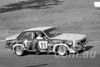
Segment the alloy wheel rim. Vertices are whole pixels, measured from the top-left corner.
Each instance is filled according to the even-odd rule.
[[[59,50],[58,48],[58,52],[60,55],[64,55],[66,52],[66,48],[63,46],[61,46]]]
[[[21,55],[22,53],[22,51],[20,47],[16,48],[16,53],[17,55]]]

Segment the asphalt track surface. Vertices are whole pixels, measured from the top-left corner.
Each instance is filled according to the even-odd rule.
[[[70,54],[71,57],[67,57],[69,56],[65,57],[55,58],[54,54],[52,54],[46,55],[48,54],[37,55],[33,53],[28,54],[28,55],[23,56],[19,57],[21,56],[17,56],[13,53],[14,52],[5,48],[5,44],[4,42],[0,42],[0,67],[100,67],[100,42],[90,42],[86,45],[88,45],[87,49],[88,50],[77,55],[77,57],[76,57],[75,53],[73,58],[72,55],[74,54]],[[85,56],[86,52],[90,53],[87,55],[86,54]],[[91,53],[92,51],[92,55],[90,55]]]

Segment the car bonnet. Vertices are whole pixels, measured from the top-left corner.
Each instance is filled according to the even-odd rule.
[[[68,33],[64,33],[55,37],[49,38],[52,39],[59,39],[66,40],[70,40],[75,41],[76,40],[80,40],[86,37],[86,35],[80,34],[74,34],[70,33],[66,34]]]

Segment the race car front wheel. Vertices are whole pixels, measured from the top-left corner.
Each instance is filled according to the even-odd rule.
[[[58,47],[57,52],[60,56],[64,56],[69,54],[67,47],[66,47],[62,45],[61,45],[59,46]]]
[[[24,55],[24,50],[22,46],[17,46],[16,45],[15,50],[16,55],[20,56]]]

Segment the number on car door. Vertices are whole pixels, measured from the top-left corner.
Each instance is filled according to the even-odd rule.
[[[47,41],[39,41],[39,44],[38,42],[40,49],[47,49],[48,48],[47,43],[48,45]]]

